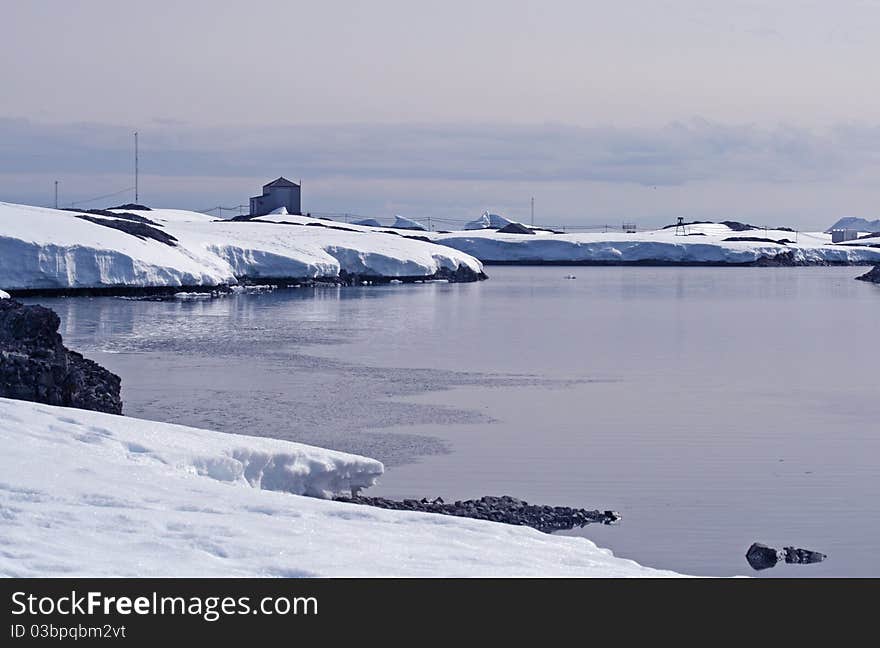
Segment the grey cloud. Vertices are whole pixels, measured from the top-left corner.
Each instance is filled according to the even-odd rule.
[[[305,178],[328,177],[393,180],[505,181],[585,181],[655,185],[680,185],[701,181],[807,182],[832,180],[876,162],[880,146],[880,127],[840,126],[823,135],[785,125],[770,129],[747,125],[726,125],[696,119],[656,128],[575,127],[558,124],[534,125],[447,124],[434,126],[365,124],[204,128],[157,121],[140,130],[142,171],[153,175],[243,177],[285,173]],[[22,119],[0,119],[0,173],[127,173],[131,167],[133,128],[100,124],[41,124]]]

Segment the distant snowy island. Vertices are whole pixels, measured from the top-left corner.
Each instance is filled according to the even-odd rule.
[[[880,263],[880,235],[839,244],[833,244],[831,234],[822,232],[798,232],[788,229],[765,229],[734,222],[722,223],[693,223],[637,232],[561,233],[512,222],[499,216],[486,214],[482,220],[470,222],[464,231],[436,232],[416,229],[417,222],[404,229],[371,224],[333,224],[352,231],[383,231],[433,242],[463,252],[487,264],[621,265],[761,265],[796,266],[819,265],[867,265]],[[252,220],[300,225],[329,226],[328,221],[300,216],[284,215],[267,215]]]
[[[820,265],[863,265],[880,262],[880,237],[873,241],[878,246],[863,245],[832,244],[830,236],[820,233],[794,233],[784,230],[734,230],[723,224],[700,224],[688,226],[686,234],[677,235],[672,228],[634,233],[592,233],[558,234],[538,231],[531,235],[480,232],[463,235],[457,233],[445,234],[433,240],[474,256],[486,263],[542,263],[592,265],[761,265],[797,266]]]

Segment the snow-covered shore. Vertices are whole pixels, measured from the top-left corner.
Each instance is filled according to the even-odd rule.
[[[725,225],[708,223],[687,226],[684,236],[673,228],[631,233],[591,233],[557,234],[539,231],[532,235],[506,234],[491,230],[449,233],[432,236],[432,240],[474,256],[485,263],[645,264],[744,265],[756,264],[803,265],[824,265],[828,264],[861,265],[880,262],[880,249],[861,246],[834,245],[829,234],[756,229],[741,231],[732,229]]]
[[[385,510],[319,499],[333,493],[372,485],[382,472],[382,465],[375,460],[279,440],[232,435],[93,412],[0,398],[0,523],[1,527],[0,576],[111,576],[115,577],[260,576],[561,576],[640,577],[677,576],[618,558],[583,538],[551,536],[528,528],[440,515]]]
[[[723,223],[690,224],[681,229],[671,228],[634,232],[559,233],[535,228],[533,234],[504,233],[490,227],[449,232],[416,231],[361,225],[336,223],[335,225],[358,231],[390,231],[402,236],[417,236],[468,254],[487,264],[558,264],[609,265],[614,264],[699,265],[865,265],[880,263],[880,243],[877,238],[838,244],[832,243],[831,235],[823,232],[794,232],[789,230],[733,228]],[[258,220],[321,224],[327,222],[304,217],[269,215]]]
[[[166,209],[136,212],[139,222],[119,211],[118,218],[0,202],[0,286],[9,291],[33,289],[56,290],[86,288],[212,286],[236,283],[244,279],[336,279],[348,275],[386,278],[427,278],[445,275],[473,280],[482,276],[482,264],[467,254],[439,245],[373,231],[352,232],[328,228],[296,227],[269,223],[218,221],[201,213]]]

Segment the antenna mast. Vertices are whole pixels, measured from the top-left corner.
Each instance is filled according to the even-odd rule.
[[[58,209],[58,189],[59,181],[55,179],[54,184],[54,205],[55,209]]]
[[[535,201],[534,197],[532,197],[530,202],[531,212],[531,220],[530,224],[534,226],[534,205]]]
[[[138,133],[136,130],[134,133],[134,138],[135,150],[134,154],[135,170],[135,203],[137,204],[139,199],[138,184],[139,167],[138,144]]]

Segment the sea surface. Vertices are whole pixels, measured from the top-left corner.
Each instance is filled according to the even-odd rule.
[[[880,287],[852,280],[863,268],[489,267],[487,282],[286,289],[270,293],[191,301],[137,301],[118,298],[30,299],[54,308],[61,316],[64,341],[122,376],[125,414],[239,433],[284,438],[370,455],[387,463],[382,483],[365,494],[453,499],[508,494],[536,503],[616,510],[624,516],[620,524],[571,530],[642,564],[698,575],[819,576],[880,576]],[[743,557],[752,541],[809,548],[830,555],[825,563],[753,572]]]

